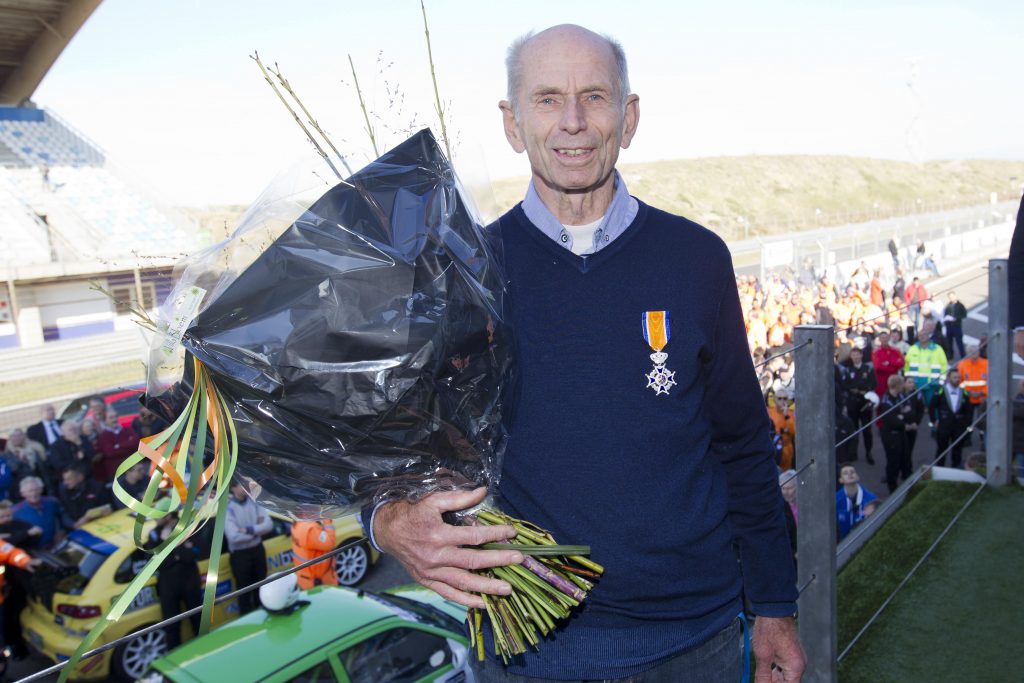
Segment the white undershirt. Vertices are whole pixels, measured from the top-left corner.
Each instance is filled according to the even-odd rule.
[[[583,225],[567,225],[563,224],[563,228],[568,232],[572,239],[572,245],[571,249],[574,254],[579,255],[592,252],[594,248],[593,243],[593,238],[594,234],[600,226],[604,218],[603,216],[596,221]]]

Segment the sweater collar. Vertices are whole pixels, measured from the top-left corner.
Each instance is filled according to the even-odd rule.
[[[599,226],[594,233],[591,253],[598,251],[612,242],[633,222],[639,209],[637,200],[629,195],[625,182],[617,170],[614,175],[615,191],[612,201]],[[532,180],[522,203],[523,210],[530,222],[539,229],[548,237],[571,251],[573,244],[572,237],[541,199]]]

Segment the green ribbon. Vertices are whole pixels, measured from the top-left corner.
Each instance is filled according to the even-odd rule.
[[[139,450],[128,458],[116,469],[113,494],[136,514],[133,535],[136,546],[154,555],[110,606],[86,636],[60,673],[58,683],[65,683],[85,652],[90,650],[109,625],[120,618],[171,553],[200,529],[209,519],[214,518],[214,532],[204,591],[199,636],[208,632],[215,599],[230,482],[235,470],[238,452],[237,435],[227,403],[218,391],[210,374],[199,361],[195,360],[195,385],[187,407],[169,428],[140,443]],[[119,479],[131,467],[148,459],[156,466],[141,500],[136,499],[123,488]],[[166,540],[152,548],[145,548],[144,528],[149,521],[162,519],[176,511],[180,518]],[[214,460],[209,469],[203,471],[203,458],[210,433],[214,440]],[[169,506],[156,505],[164,479],[170,480]],[[190,470],[188,484],[184,484],[186,461]]]

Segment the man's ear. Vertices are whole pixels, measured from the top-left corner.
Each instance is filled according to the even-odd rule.
[[[501,100],[498,106],[502,113],[504,130],[507,140],[516,153],[521,153],[525,151],[526,147],[519,130],[519,128],[512,105],[506,100]]]
[[[621,146],[624,149],[628,148],[635,133],[638,125],[639,117],[639,97],[635,94],[630,94],[627,98],[625,108],[623,134]]]

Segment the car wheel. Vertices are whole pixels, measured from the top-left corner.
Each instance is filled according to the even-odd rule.
[[[166,653],[167,649],[166,635],[163,629],[158,629],[127,641],[115,649],[113,659],[111,663],[115,676],[122,681],[134,681],[142,677],[151,663]]]
[[[347,549],[336,556],[336,572],[339,584],[345,586],[352,586],[358,584],[365,576],[369,567],[369,555],[364,544],[360,543]]]

